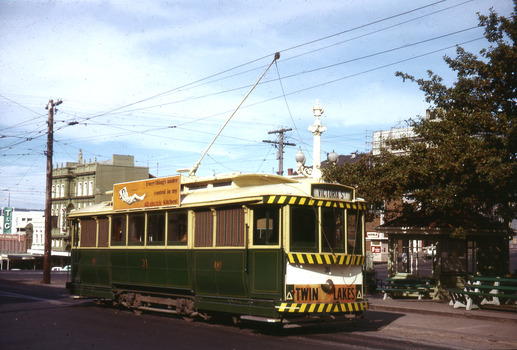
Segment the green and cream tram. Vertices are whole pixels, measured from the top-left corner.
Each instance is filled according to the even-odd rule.
[[[232,174],[208,178],[168,177],[115,185],[113,200],[69,213],[72,236],[72,273],[68,288],[71,294],[111,300],[116,304],[133,309],[168,312],[190,317],[218,312],[227,313],[246,319],[288,323],[296,320],[358,315],[368,308],[364,292],[363,266],[364,262],[364,222],[365,202],[356,198],[354,188],[319,181],[262,174]]]

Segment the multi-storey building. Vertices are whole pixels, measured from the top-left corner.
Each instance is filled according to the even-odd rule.
[[[0,231],[0,269],[9,268],[9,260],[19,260],[32,259],[32,249],[36,243],[43,239],[44,223],[44,211],[20,209],[9,207],[3,207],[0,219],[1,224]]]
[[[391,141],[396,140],[403,138],[408,138],[416,142],[420,141],[418,137],[414,131],[412,127],[405,127],[403,128],[391,128],[390,130],[374,131],[372,139],[372,153],[375,157],[380,154],[383,148],[387,148],[390,152],[394,154],[402,155],[406,152],[403,150],[398,150],[388,146],[387,141]],[[425,119],[432,121],[437,121],[441,118],[443,111],[439,109],[433,110],[426,110],[426,114]]]
[[[149,167],[138,167],[134,165],[134,156],[126,155],[113,155],[111,160],[103,161],[83,161],[81,149],[77,162],[68,162],[64,165],[58,166],[53,169],[52,184],[52,248],[53,252],[66,252],[69,241],[69,235],[67,231],[66,218],[68,213],[72,210],[81,208],[112,199],[113,184],[145,179],[149,178]]]

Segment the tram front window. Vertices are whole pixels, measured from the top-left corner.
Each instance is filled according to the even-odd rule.
[[[328,208],[322,208],[322,251],[344,252],[344,231],[345,233],[344,224],[344,212],[342,209]]]
[[[291,251],[314,252],[318,252],[317,228],[316,221],[317,209],[310,207],[297,207],[295,206],[291,208],[290,231],[290,243]]]
[[[275,207],[267,206],[262,207],[258,207],[253,209],[254,222],[254,226],[253,245],[277,245],[279,241],[279,208]]]
[[[356,210],[348,210],[347,221],[347,254],[353,254],[358,255],[362,254],[362,234],[363,230],[362,223],[362,214]]]

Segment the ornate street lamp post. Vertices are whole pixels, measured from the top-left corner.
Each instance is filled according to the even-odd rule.
[[[320,167],[321,167],[321,134],[327,130],[326,126],[322,125],[320,118],[324,111],[323,107],[319,106],[319,100],[317,100],[316,104],[313,108],[313,114],[315,118],[313,125],[309,126],[308,130],[314,135],[313,144],[313,165],[312,169],[306,168],[304,166],[305,160],[305,156],[300,148],[295,157],[297,162],[298,168],[298,172],[308,177],[311,177],[316,179],[320,179],[322,175]]]

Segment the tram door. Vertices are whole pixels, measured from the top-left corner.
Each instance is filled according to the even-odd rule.
[[[214,211],[210,209],[195,211],[195,236],[194,241],[193,264],[195,287],[198,294],[222,296],[248,297],[246,267],[247,257],[245,247],[245,215],[243,207],[229,207],[227,208],[219,208]]]
[[[281,219],[281,207],[268,205],[252,207],[252,214],[253,220],[251,229],[249,233],[252,237],[252,246],[248,251],[248,263],[250,296],[251,298],[262,299],[280,298],[282,293],[281,282],[283,259],[283,253],[281,247]]]

